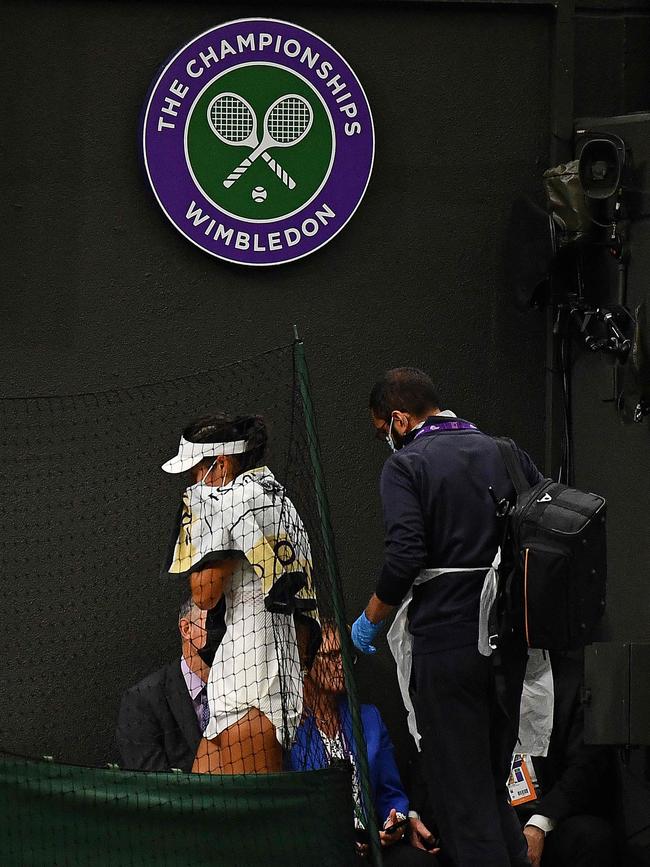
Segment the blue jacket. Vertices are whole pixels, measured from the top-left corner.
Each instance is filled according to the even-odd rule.
[[[381,825],[393,809],[406,814],[409,808],[407,796],[403,788],[395,760],[393,744],[376,706],[364,704],[360,706],[362,725],[367,745],[372,799],[376,814]],[[297,731],[295,743],[291,750],[289,759],[290,767],[294,770],[314,770],[324,768],[330,764],[314,718],[310,716],[304,719]],[[347,700],[342,699],[340,709],[340,713],[344,742],[350,746],[352,754],[356,757],[356,747],[352,733],[352,722]]]

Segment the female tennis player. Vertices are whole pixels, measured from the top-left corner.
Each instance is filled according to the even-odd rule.
[[[193,483],[185,490],[168,567],[169,574],[188,576],[193,599],[201,609],[212,609],[224,596],[226,632],[213,660],[207,687],[209,717],[192,770],[201,773],[232,773],[269,772],[282,770],[282,748],[289,749],[302,713],[302,674],[293,613],[298,612],[303,620],[316,617],[313,595],[311,551],[307,534],[295,507],[269,469],[261,465],[267,442],[266,426],[260,417],[231,417],[219,414],[196,420],[183,431],[178,454],[162,466],[169,474],[191,471]]]

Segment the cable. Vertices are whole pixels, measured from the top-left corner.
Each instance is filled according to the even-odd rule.
[[[570,321],[567,321],[563,332],[559,337],[559,371],[561,379],[564,429],[561,461],[558,476],[558,482],[571,485],[573,480],[573,435],[571,405],[572,401],[571,390],[571,346]]]

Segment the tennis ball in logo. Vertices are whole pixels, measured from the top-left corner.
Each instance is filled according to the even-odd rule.
[[[257,203],[261,203],[265,201],[267,197],[267,191],[263,186],[258,186],[253,189],[252,194],[253,201]]]
[[[231,69],[215,78],[203,91],[192,107],[186,129],[186,156],[194,179],[209,200],[224,212],[232,216],[255,222],[275,220],[299,211],[315,196],[329,175],[334,151],[334,135],[330,115],[318,93],[306,79],[292,70],[266,63],[249,63]],[[257,198],[254,191],[258,186],[268,192],[265,198]]]

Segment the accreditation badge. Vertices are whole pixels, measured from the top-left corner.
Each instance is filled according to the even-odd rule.
[[[537,799],[537,794],[528,768],[524,756],[520,754],[516,754],[514,758],[508,783],[508,789],[511,805],[515,807],[520,805]]]

